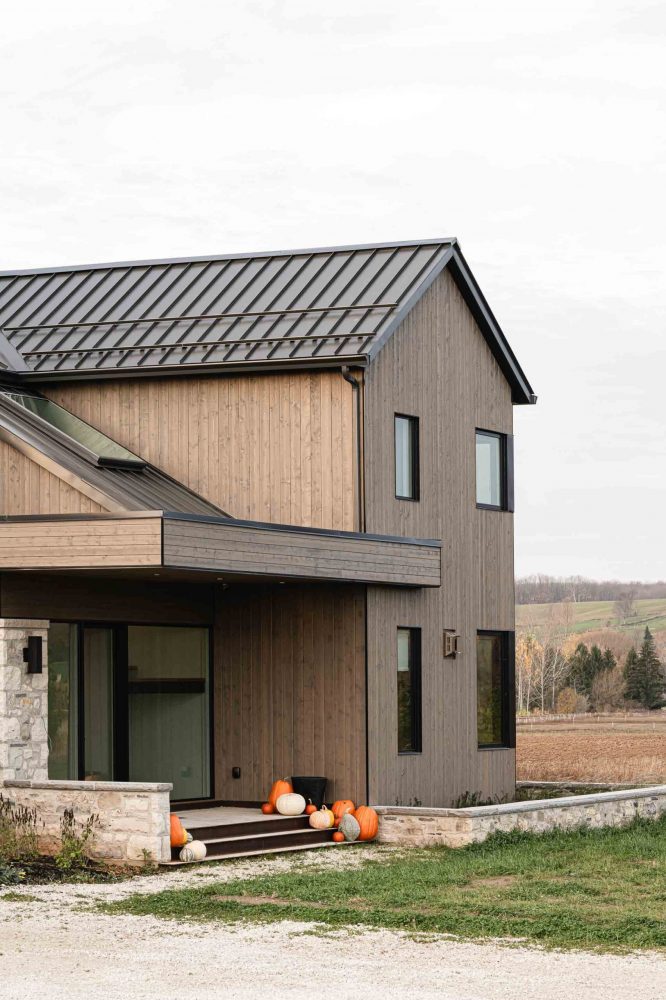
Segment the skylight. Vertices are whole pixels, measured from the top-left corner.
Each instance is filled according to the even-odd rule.
[[[53,401],[43,397],[7,389],[3,387],[1,391],[3,396],[22,407],[82,448],[100,465],[133,466],[141,469],[146,464],[143,460]]]

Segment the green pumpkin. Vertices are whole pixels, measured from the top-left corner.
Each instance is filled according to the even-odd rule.
[[[339,831],[343,833],[346,841],[352,842],[358,840],[360,833],[360,826],[357,820],[352,813],[346,813],[343,816],[338,827]]]

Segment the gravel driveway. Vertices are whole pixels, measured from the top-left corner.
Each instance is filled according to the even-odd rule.
[[[526,948],[466,943],[439,938],[417,941],[393,931],[319,931],[310,924],[285,923],[268,925],[186,924],[149,917],[109,916],[90,912],[90,904],[99,899],[119,898],[125,894],[229,879],[297,867],[357,864],[363,856],[363,849],[353,852],[330,852],[208,865],[108,886],[27,887],[18,892],[38,899],[19,903],[0,899],[0,999],[5,1000],[88,1000],[92,998],[142,1000],[172,996],[182,1000],[254,1000],[257,996],[304,998],[323,987],[331,997],[357,1000],[358,995],[447,1000],[570,1000],[571,996],[592,1000],[661,1000],[666,994],[666,960],[656,955],[622,957],[546,952]]]

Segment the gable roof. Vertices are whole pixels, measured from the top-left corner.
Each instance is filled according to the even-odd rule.
[[[189,371],[202,367],[211,370],[368,365],[441,271],[448,266],[512,388],[515,402],[535,402],[534,394],[453,238],[431,240],[196,258],[105,264],[82,267],[0,272],[0,363],[24,377],[101,377],[133,372],[146,374]]]
[[[218,507],[170,477],[156,467],[133,456],[134,462],[115,461],[97,457],[77,440],[17,402],[15,393],[0,385],[0,439],[17,449],[33,461],[52,472],[108,510],[121,511],[163,510],[177,513],[220,516],[228,516]],[[84,427],[90,426],[76,418],[72,418]],[[99,433],[89,428],[93,434]]]

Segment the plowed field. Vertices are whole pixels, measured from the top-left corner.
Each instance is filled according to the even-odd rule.
[[[608,716],[592,722],[589,717],[579,717],[574,721],[523,722],[518,725],[517,744],[517,780],[572,780],[629,783],[666,783],[666,712],[657,715],[618,717]]]

